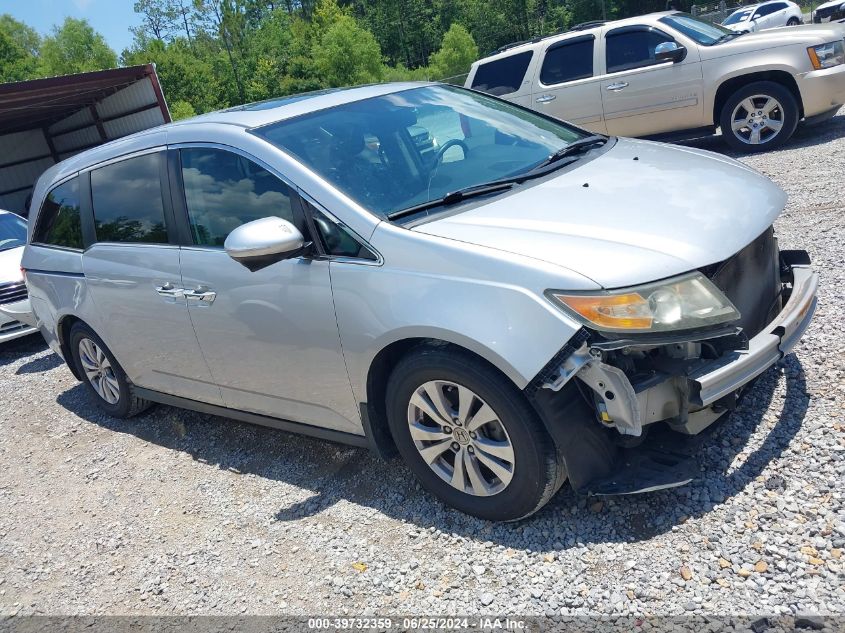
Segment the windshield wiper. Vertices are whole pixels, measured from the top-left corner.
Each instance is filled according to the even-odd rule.
[[[725,42],[730,41],[745,34],[750,31],[745,30],[737,32],[727,33],[723,35],[714,42],[714,44],[720,44]]]
[[[516,184],[520,182],[524,178],[513,178],[515,179],[500,180],[464,188],[448,193],[444,197],[434,199],[396,211],[387,215],[388,220],[392,220],[411,215],[426,210],[440,206],[446,206],[459,203],[469,198],[511,189]]]
[[[577,140],[558,150],[549,156],[531,170],[535,171],[554,163],[568,156],[571,156],[582,152],[588,148],[600,144],[606,144],[608,137],[600,135],[591,135],[584,138]]]

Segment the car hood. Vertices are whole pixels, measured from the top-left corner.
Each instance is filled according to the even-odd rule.
[[[835,7],[839,6],[843,4],[843,0],[833,0],[828,2],[821,4],[813,9],[816,11],[822,9],[826,9],[831,7]]]
[[[22,256],[24,247],[20,246],[8,250],[0,251],[0,284],[16,281],[21,281],[23,277],[20,269]]]
[[[842,29],[837,29],[837,25],[823,24],[814,24],[797,27],[782,27],[751,32],[721,44],[698,47],[702,61],[743,53],[783,46],[796,45],[815,45],[843,38]],[[750,28],[750,23],[742,22],[743,30]]]
[[[471,243],[534,258],[578,272],[606,288],[618,288],[661,279],[724,260],[743,248],[772,224],[785,206],[786,194],[763,175],[729,158],[701,150],[621,138],[612,148],[598,156],[543,182],[530,184],[463,211],[414,227],[419,232]]]

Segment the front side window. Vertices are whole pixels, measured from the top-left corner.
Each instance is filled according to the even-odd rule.
[[[289,187],[277,177],[262,167],[242,156],[223,150],[208,148],[190,148],[180,150],[183,182],[191,232],[196,245],[222,247],[229,233],[242,224],[258,219],[275,216],[295,224]]]
[[[254,131],[272,144],[294,155],[305,165],[364,207],[382,218],[413,206],[442,198],[449,192],[528,172],[557,151],[585,135],[580,130],[503,101],[456,87],[441,85],[415,88],[352,102],[271,124]]]
[[[660,63],[655,57],[655,49],[661,43],[673,41],[672,39],[658,31],[646,29],[617,32],[610,32],[606,38],[606,50],[607,72],[611,73],[634,69]]]
[[[529,51],[516,54],[478,65],[471,88],[497,96],[509,94],[517,91],[522,83],[531,60],[533,53]]]
[[[709,46],[727,41],[740,35],[720,25],[709,23],[685,13],[675,13],[661,18],[661,22],[693,40],[700,45]],[[726,23],[734,23],[746,18],[740,18],[732,22],[726,21]],[[727,20],[732,20],[732,16]]]
[[[0,216],[0,252],[25,245],[26,241],[27,226],[25,221],[17,215],[10,213],[2,213]]]
[[[105,166],[91,171],[91,188],[96,237],[99,242],[154,243],[168,243],[160,176],[162,153],[150,153]]]
[[[540,74],[540,80],[545,85],[552,85],[592,77],[593,73],[593,59],[594,37],[590,37],[570,42],[566,41],[554,45],[547,50]]]
[[[38,217],[38,223],[33,235],[33,242],[42,244],[67,248],[83,249],[83,241],[80,214],[80,203],[78,178],[74,177],[51,190],[44,202]],[[26,228],[24,224],[23,232],[25,241]]]

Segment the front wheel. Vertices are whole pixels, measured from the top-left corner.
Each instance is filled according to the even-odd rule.
[[[521,392],[503,376],[480,360],[461,350],[445,346],[421,347],[399,362],[390,377],[387,389],[388,422],[399,452],[425,488],[451,506],[476,517],[497,521],[517,520],[538,511],[553,495],[566,479],[566,471],[552,440]]]
[[[799,109],[795,99],[791,92],[780,84],[768,81],[762,81],[750,84],[736,91],[723,106],[720,118],[720,126],[724,140],[735,150],[746,152],[757,152],[772,149],[781,145],[791,137],[797,125],[799,117]]]

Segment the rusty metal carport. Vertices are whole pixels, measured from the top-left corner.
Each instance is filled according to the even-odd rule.
[[[154,65],[136,66],[19,82],[0,84],[0,207],[27,216],[26,204],[36,179],[50,166],[79,152],[135,132],[171,121]]]

